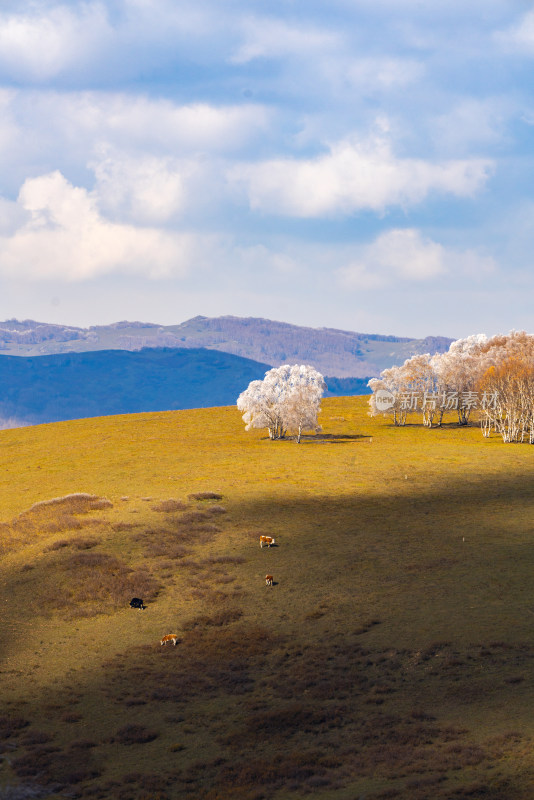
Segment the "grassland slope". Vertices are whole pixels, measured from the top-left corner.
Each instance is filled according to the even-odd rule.
[[[116,798],[120,800],[193,799],[291,800],[311,795],[318,800],[400,798],[419,800],[527,800],[534,796],[533,733],[534,589],[532,448],[483,439],[477,428],[394,429],[387,420],[367,417],[365,399],[331,398],[323,402],[323,434],[294,441],[270,442],[263,431],[246,432],[235,408],[204,409],[80,420],[0,432],[1,552],[1,621],[0,796]],[[259,549],[259,533],[276,536],[277,547]],[[139,612],[128,607],[130,596],[143,597],[148,609]],[[177,633],[177,646],[159,646],[162,635]],[[265,573],[274,574],[274,587],[265,587]]]

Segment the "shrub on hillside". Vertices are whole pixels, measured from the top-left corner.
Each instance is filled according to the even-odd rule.
[[[33,514],[38,513],[52,506],[59,506],[64,510],[74,514],[83,514],[95,510],[100,510],[104,508],[110,508],[114,506],[109,499],[85,493],[77,493],[38,502],[32,505],[26,514]]]
[[[80,520],[77,516],[86,514],[90,512],[112,507],[112,503],[108,499],[89,494],[77,493],[38,502],[17,516],[9,523],[0,523],[0,550],[4,552],[15,546],[23,544],[38,535],[44,533],[59,533],[79,529],[88,526],[101,524],[98,520],[91,518]]]
[[[132,596],[140,596],[149,601],[157,597],[160,586],[146,568],[131,568],[114,556],[105,553],[80,551],[65,556],[58,563],[63,578],[52,586],[44,587],[39,604],[40,609],[66,610],[69,617],[87,617],[110,612],[127,605]]]
[[[58,540],[44,549],[47,551],[56,551],[68,547],[72,547],[78,550],[87,550],[92,548],[99,544],[100,540],[93,537],[74,537],[71,539],[64,539]]]
[[[219,505],[212,505],[214,506],[210,506],[207,510],[207,513],[214,515],[215,514],[223,514],[227,513],[227,511],[223,506]]]
[[[119,729],[116,733],[114,739],[118,742],[125,745],[143,744],[152,741],[158,737],[159,733],[156,731],[148,729],[142,725],[136,724],[129,724]]]
[[[207,491],[205,492],[201,492],[189,494],[188,497],[189,500],[195,500],[199,501],[210,500],[223,500],[223,495],[219,493]]]
[[[173,512],[182,511],[188,508],[187,504],[175,499],[168,499],[159,502],[152,506],[151,505],[151,510],[158,512],[169,513]]]

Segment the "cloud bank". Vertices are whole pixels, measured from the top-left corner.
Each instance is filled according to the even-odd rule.
[[[306,160],[280,159],[235,167],[229,173],[229,180],[243,186],[253,210],[300,217],[319,217],[324,215],[341,214],[346,215],[367,209],[382,213],[392,206],[409,207],[421,202],[432,192],[449,193],[456,196],[473,196],[486,182],[491,172],[492,161],[483,159],[454,160],[438,163],[410,158],[399,158],[394,155],[388,141],[383,139],[372,139],[367,141],[345,140],[332,146],[327,154]]]
[[[8,235],[4,233],[0,238],[0,271],[5,275],[39,278],[62,278],[68,281],[78,281],[115,272],[139,273],[148,277],[165,277],[185,274],[193,238],[189,234],[168,233],[152,228],[143,228],[109,222],[100,214],[95,197],[84,189],[71,184],[57,171],[37,178],[27,180],[21,188],[16,205],[24,215],[24,222]]]

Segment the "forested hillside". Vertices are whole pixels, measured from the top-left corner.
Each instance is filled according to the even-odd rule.
[[[200,348],[178,349],[159,348],[132,352],[117,350],[52,355],[32,357],[0,356],[0,428],[114,414],[234,405],[238,396],[252,380],[263,379],[269,365],[229,354]],[[367,380],[327,378],[328,395],[351,395],[368,393]]]
[[[201,349],[151,349],[135,353],[118,350],[54,355],[25,358],[0,355],[0,418],[18,423],[38,423],[114,414],[230,405],[251,380],[262,378],[269,366],[227,354]]]

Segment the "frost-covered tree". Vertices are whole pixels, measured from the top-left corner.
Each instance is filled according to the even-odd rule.
[[[418,354],[405,361],[402,366],[394,366],[383,371],[378,379],[371,379],[368,384],[373,393],[370,398],[371,416],[382,413],[377,407],[375,400],[375,393],[380,389],[389,390],[395,397],[395,403],[386,413],[392,414],[395,426],[403,426],[406,422],[407,414],[418,410],[423,412],[423,420],[425,425],[431,425],[436,411],[436,406],[429,401],[420,403],[419,407],[412,406],[408,395],[412,393],[419,393],[423,398],[435,392],[436,383],[435,374],[431,366],[431,358],[429,354],[422,355]]]
[[[487,396],[495,398],[495,402],[484,407],[481,414],[481,425],[484,436],[488,436],[492,428],[501,435],[505,443],[529,441],[534,444],[534,336],[523,331],[513,331],[507,335],[497,335],[488,340],[481,349],[480,362],[485,371],[479,382],[479,391],[484,392]]]
[[[405,425],[408,412],[408,406],[402,402],[402,396],[407,390],[407,383],[402,367],[396,366],[381,371],[380,378],[373,378],[369,380],[368,385],[371,389],[372,393],[369,399],[370,411],[370,416],[375,416],[381,413],[385,416],[391,414],[394,426],[401,426]],[[381,411],[377,406],[376,401],[376,391],[383,390],[390,392],[395,398],[393,405],[385,412]]]
[[[455,405],[458,415],[458,421],[460,425],[467,425],[473,407],[469,400],[469,393],[475,391],[484,371],[482,352],[488,340],[484,334],[477,334],[452,342],[447,352],[433,356],[430,363],[435,374],[437,389],[442,397],[442,419],[443,411],[448,410],[447,398],[455,398]]]
[[[320,400],[326,388],[323,376],[312,367],[303,365],[285,365],[267,371],[263,381],[253,381],[237,400],[237,407],[243,414],[243,419],[246,424],[246,430],[253,428],[267,428],[271,439],[283,439],[289,430],[297,431],[297,441],[300,442],[301,433],[306,430],[319,430],[317,419],[320,408]]]

